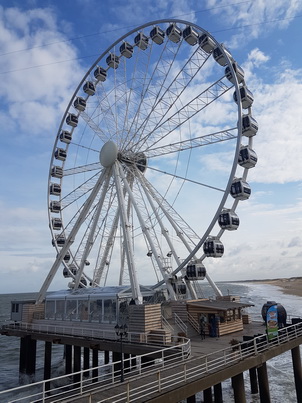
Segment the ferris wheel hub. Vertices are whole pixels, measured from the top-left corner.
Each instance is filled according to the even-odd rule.
[[[105,143],[100,152],[100,162],[102,166],[106,168],[110,167],[114,164],[117,159],[118,153],[118,149],[116,144],[112,141],[109,141]]]

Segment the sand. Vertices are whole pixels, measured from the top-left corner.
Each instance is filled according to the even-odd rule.
[[[288,294],[297,296],[302,297],[302,277],[293,277],[289,278],[269,279],[261,280],[257,280],[249,281],[249,282],[261,284],[271,284],[271,285],[280,287],[282,292],[285,294]]]

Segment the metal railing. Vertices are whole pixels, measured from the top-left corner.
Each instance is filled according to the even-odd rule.
[[[193,328],[195,329],[198,334],[200,334],[200,326],[197,320],[188,312],[187,315],[188,317],[188,321]]]
[[[177,314],[178,313],[174,313],[174,319],[175,325],[179,327],[186,336],[187,334],[187,330],[188,332],[187,326]]]
[[[168,389],[173,389],[176,385],[186,383],[189,379],[190,382],[231,366],[249,357],[258,355],[272,348],[298,338],[302,336],[302,322],[294,325],[278,330],[278,336],[269,341],[266,334],[256,337],[251,340],[240,343],[239,344],[204,356],[200,358],[192,358],[174,368],[176,370],[170,373],[164,369],[158,370],[155,377],[147,381],[142,385],[136,386],[132,380],[125,385],[125,390],[110,396],[103,400],[93,400],[98,403],[123,402],[132,403],[138,400],[146,399],[156,392],[163,392]],[[87,396],[87,402],[91,402],[92,392]]]
[[[95,392],[99,389],[121,383],[121,361],[116,361],[109,364],[106,364],[42,381],[21,386],[0,392],[0,401],[9,403],[28,402],[34,403],[35,402],[59,401],[64,398],[72,399],[76,396],[82,395],[88,392],[90,393]],[[146,375],[163,368],[170,368],[181,361],[185,361],[191,355],[191,344],[189,339],[172,336],[172,344],[165,348],[161,348],[152,352],[140,355],[136,355],[135,360],[131,357],[123,360],[125,375],[128,381],[142,375]],[[153,365],[149,364],[152,359]]]
[[[155,352],[136,357],[136,366],[132,366],[131,359],[124,360],[126,369],[128,360],[129,372],[125,374],[125,382],[120,384],[120,369],[116,369],[117,362],[59,377],[29,385],[22,386],[6,391],[0,392],[0,401],[11,402],[25,402],[30,398],[30,402],[47,402],[50,394],[52,398],[48,401],[59,401],[64,398],[65,402],[74,401],[75,397],[81,397],[91,403],[92,396],[113,387],[112,394],[104,399],[97,402],[124,402],[131,403],[148,398],[155,392],[162,392],[179,384],[183,384],[189,380],[193,381],[236,364],[249,357],[258,355],[270,349],[296,339],[302,337],[302,323],[298,323],[279,330],[277,336],[270,341],[265,334],[204,356],[190,358],[190,340],[179,345],[158,350],[159,358],[155,360],[152,366],[144,364],[144,357],[151,356]],[[87,377],[88,373],[97,369],[99,373],[97,377]],[[141,381],[136,383],[137,379]],[[96,401],[96,395],[93,400]]]
[[[67,325],[57,325],[52,322],[51,324],[42,324],[18,322],[5,325],[1,328],[2,333],[5,333],[5,331],[14,330],[31,334],[33,333],[63,336],[69,336],[81,338],[116,340],[116,334],[113,327],[112,330],[108,329],[103,330],[99,328],[93,328]],[[156,334],[156,342],[154,342],[154,334],[147,332],[142,333],[134,332],[127,332],[127,342],[144,343],[149,345],[156,344],[156,345],[163,344],[167,344],[165,335]]]

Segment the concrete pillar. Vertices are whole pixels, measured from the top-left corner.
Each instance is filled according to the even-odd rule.
[[[109,351],[105,350],[104,353],[104,363],[107,364],[108,364],[110,360],[109,359]]]
[[[99,363],[98,362],[98,356],[99,350],[95,349],[93,349],[92,352],[92,365],[94,369],[92,371],[92,382],[97,382],[98,380],[98,369],[95,367],[98,367]]]
[[[74,355],[73,360],[73,372],[79,372],[81,369],[81,347],[79,346],[73,346],[73,351]],[[79,382],[81,377],[80,374],[75,374],[73,379],[74,383]]]
[[[191,396],[186,399],[186,403],[196,403],[196,397],[197,396],[193,395]]]
[[[241,373],[233,377],[232,378],[232,383],[234,391],[234,399],[235,403],[246,403],[246,398],[245,393],[244,382],[243,373]]]
[[[222,387],[221,383],[214,385],[214,402],[217,403],[223,403],[223,400]]]
[[[207,389],[206,389],[203,391],[204,403],[212,403],[212,391],[211,387]]]
[[[132,354],[131,355],[131,369],[135,369],[136,367],[136,355]]]
[[[297,403],[302,403],[302,372],[301,361],[300,350],[300,346],[296,347],[291,350],[292,359],[295,384],[297,399]]]
[[[27,351],[26,344],[26,339],[25,337],[21,337],[20,340],[20,346],[19,365],[19,380],[20,384],[23,384],[24,382],[23,375],[26,374],[26,349]]]
[[[47,341],[45,342],[44,357],[44,380],[50,379],[51,377],[51,367],[52,349],[52,343]],[[45,385],[45,389],[48,390],[50,389],[50,384],[48,381]]]
[[[37,341],[32,339],[31,339],[30,335],[25,337],[29,337],[28,344],[29,342],[27,359],[28,363],[27,368],[27,374],[34,377],[36,368],[36,349]]]
[[[20,345],[19,368],[19,380],[22,385],[25,382],[24,375],[28,375],[34,379],[35,372],[36,366],[36,340],[32,339],[31,340],[31,336],[25,336],[20,339]]]
[[[117,372],[121,370],[121,353],[117,352],[113,352],[112,355],[112,361],[114,364],[114,372]]]
[[[254,368],[249,369],[250,382],[251,388],[251,394],[256,394],[258,393],[258,389],[257,374],[255,366]]]
[[[83,369],[86,370],[84,374],[85,377],[89,377],[89,371],[87,371],[90,367],[90,348],[86,347],[84,347],[84,350]]]
[[[260,398],[260,402],[263,403],[271,403],[269,388],[269,383],[268,379],[266,363],[264,363],[259,367],[257,368],[258,382],[259,386]]]
[[[65,345],[65,373],[68,374],[72,373],[72,346],[70,345]]]
[[[124,368],[125,372],[130,372],[130,354],[128,354],[124,353]]]

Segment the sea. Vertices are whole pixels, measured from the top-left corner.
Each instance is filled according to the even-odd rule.
[[[216,283],[224,295],[239,295],[241,298],[241,302],[248,302],[255,305],[245,310],[253,320],[262,321],[261,312],[262,306],[268,301],[274,301],[283,305],[286,311],[288,316],[298,317],[302,317],[302,297],[283,294],[281,289],[275,286],[256,283]],[[274,403],[293,403],[297,401],[296,396],[292,363],[290,351],[285,353],[266,362],[269,380],[271,400]],[[5,390],[19,386],[19,355],[20,339],[14,337],[0,336],[0,390]],[[35,299],[36,293],[25,293],[23,294],[0,294],[0,326],[10,322],[10,306],[12,300]],[[52,351],[52,377],[59,376],[64,374],[64,353],[63,346],[54,344]],[[43,380],[44,343],[38,341],[37,346],[37,360],[35,381]],[[233,393],[230,380],[222,383],[224,403],[234,403]],[[260,403],[259,395],[250,395],[249,373],[244,373],[245,381],[246,397],[248,403]],[[204,296],[209,297],[213,296],[213,290],[206,284],[202,286]],[[196,394],[197,403],[203,402],[203,393]],[[27,382],[28,380],[22,378],[21,382]],[[300,353],[302,354],[301,346]]]

